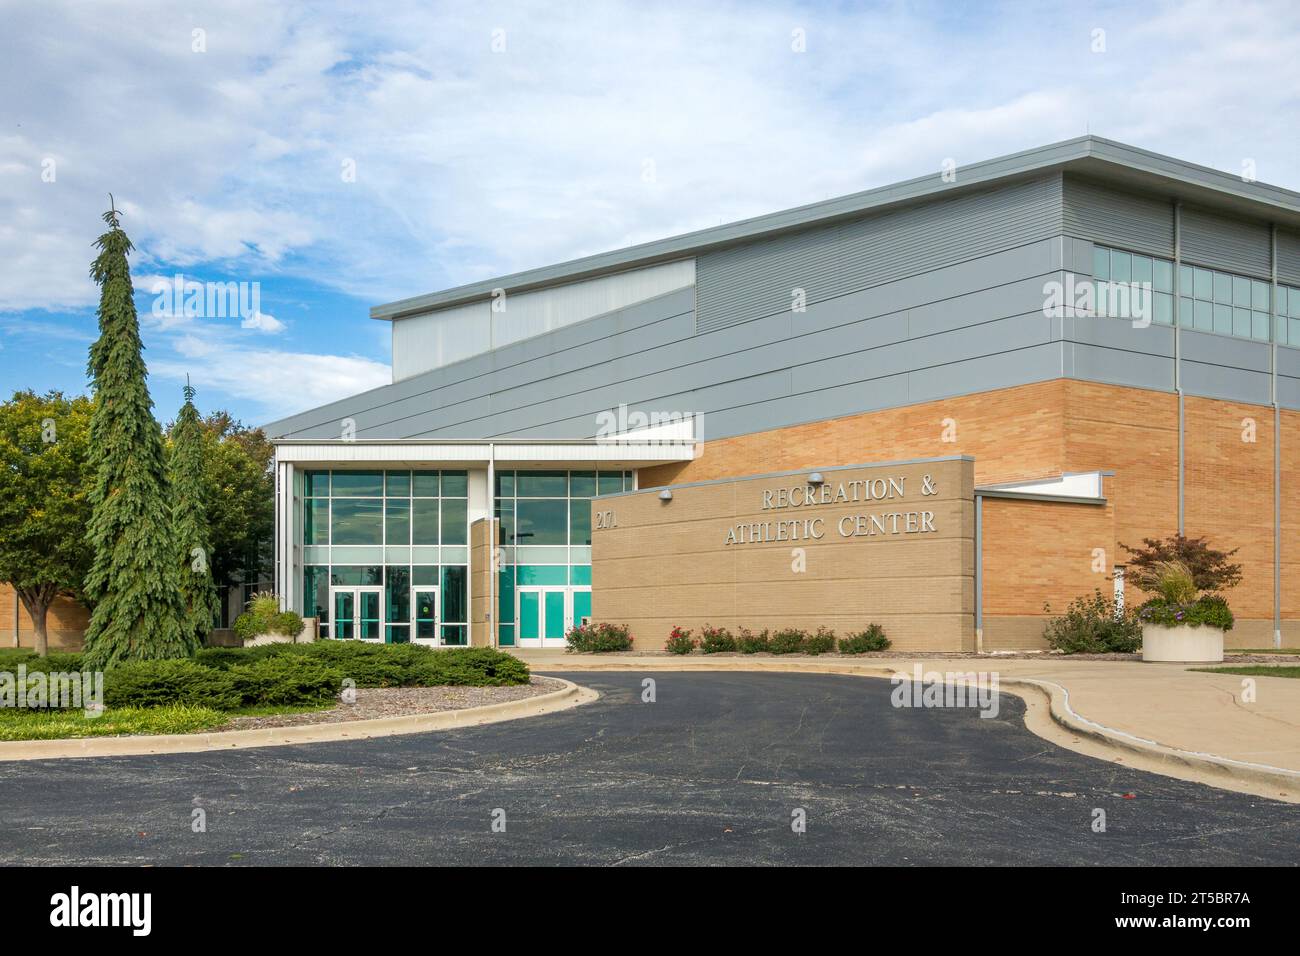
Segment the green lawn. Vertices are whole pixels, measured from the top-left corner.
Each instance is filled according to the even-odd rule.
[[[1256,665],[1254,666],[1220,667],[1216,668],[1197,668],[1191,669],[1199,672],[1236,674],[1246,676],[1256,676],[1290,678],[1300,678],[1300,666],[1282,666]]]
[[[1300,655],[1300,648],[1271,648],[1241,649],[1233,649],[1225,650],[1225,655],[1229,656],[1241,654],[1266,654],[1289,655]]]
[[[0,710],[0,741],[35,740],[131,735],[149,735],[195,733],[222,726],[235,717],[310,712],[335,706],[332,700],[327,704],[285,707],[259,706],[227,711],[180,704],[146,708],[130,707],[107,709],[100,717],[88,717],[80,709],[46,710],[8,708]]]

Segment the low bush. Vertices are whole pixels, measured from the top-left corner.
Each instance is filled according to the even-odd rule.
[[[416,686],[514,686],[528,683],[531,675],[527,664],[510,654],[487,647],[434,650],[418,647],[414,648],[428,653],[417,658],[412,670],[412,683]]]
[[[1225,599],[1221,595],[1209,594],[1190,602],[1175,602],[1162,598],[1155,598],[1143,604],[1138,611],[1137,617],[1140,623],[1158,625],[1171,628],[1186,625],[1195,627],[1207,626],[1221,629],[1226,632],[1233,628],[1235,619]]]
[[[241,706],[242,700],[229,674],[200,664],[189,658],[123,663],[109,670],[105,674],[104,702],[107,707],[153,707],[177,704],[227,711]]]
[[[834,631],[820,626],[815,633],[805,637],[802,647],[802,652],[814,656],[834,651],[836,646],[836,637]]]
[[[886,636],[882,626],[872,622],[864,631],[851,633],[838,641],[838,648],[841,654],[859,654],[886,650],[891,646],[891,642]]]
[[[1141,648],[1141,623],[1128,608],[1118,609],[1113,598],[1096,589],[1091,597],[1080,597],[1071,602],[1064,614],[1051,618],[1045,627],[1044,638],[1052,649],[1064,653],[1108,653],[1112,652],[1133,653]],[[1045,612],[1051,613],[1050,605],[1045,605]]]
[[[685,655],[692,653],[697,643],[692,635],[693,631],[675,626],[666,641],[666,649],[670,654]]]
[[[27,648],[0,648],[0,670],[15,671],[20,664],[30,673],[43,672],[80,672],[83,666],[82,654],[77,652],[49,652],[46,657],[40,657],[34,650]]]
[[[736,641],[737,649],[741,654],[751,654],[769,651],[770,637],[769,633],[766,629],[756,635],[747,629],[741,628]]]
[[[632,640],[628,627],[609,623],[593,623],[572,627],[566,635],[567,649],[572,652],[589,653],[602,653],[631,650]]]
[[[727,628],[716,628],[706,625],[701,630],[700,647],[703,653],[707,654],[733,652],[737,650],[737,640]]]
[[[325,703],[337,697],[342,686],[343,673],[334,666],[322,660],[298,655],[278,655],[235,666],[221,673],[228,678],[239,697],[241,706],[287,706]]]
[[[462,685],[473,686],[505,686],[527,683],[531,677],[527,665],[513,656],[493,648],[432,648],[414,644],[374,644],[355,641],[324,640],[303,644],[274,644],[248,648],[206,648],[197,653],[195,661],[222,670],[257,661],[283,658],[291,660],[306,659],[326,663],[359,688]]]
[[[798,629],[783,629],[773,633],[769,639],[767,649],[770,653],[780,655],[800,653],[803,649],[808,634],[802,630]]]

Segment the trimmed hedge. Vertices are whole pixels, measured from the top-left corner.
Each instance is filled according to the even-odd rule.
[[[208,668],[188,658],[124,663],[105,671],[104,703],[106,707],[154,707],[179,704],[223,710],[235,709],[243,705],[243,700],[227,673]]]
[[[530,675],[527,665],[513,656],[492,648],[432,648],[414,644],[374,644],[351,641],[323,640],[306,644],[274,644],[251,648],[209,648],[199,651],[194,660],[213,668],[228,669],[251,661],[283,658],[291,660],[305,658],[326,663],[359,688],[410,686],[509,686],[528,683]]]
[[[289,706],[327,703],[337,697],[342,687],[343,675],[337,668],[323,661],[281,655],[231,667],[228,671],[220,672],[230,680],[243,705]]]

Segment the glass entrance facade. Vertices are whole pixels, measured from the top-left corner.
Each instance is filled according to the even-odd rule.
[[[521,589],[546,588],[568,598],[567,603],[551,596],[551,617],[559,621],[560,607],[572,608],[563,620],[577,624],[591,613],[591,499],[597,495],[632,490],[633,474],[627,471],[498,471],[496,477],[496,516],[500,522],[500,542],[504,558],[498,584],[499,644],[514,647],[521,638],[530,641],[554,629],[541,614],[546,608],[546,593]]]
[[[375,621],[375,638],[390,643],[409,643],[415,626],[417,640],[459,646],[468,642],[468,479],[465,470],[308,470],[304,477],[302,614],[319,618],[322,637],[356,637],[359,619],[340,623],[349,633],[336,633],[335,612],[330,594],[345,588],[382,587],[382,623]],[[436,593],[441,605],[436,615],[413,613],[412,590],[426,600]]]

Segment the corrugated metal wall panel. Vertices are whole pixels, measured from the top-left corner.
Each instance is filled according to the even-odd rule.
[[[1060,176],[1050,176],[829,226],[702,255],[697,262],[697,331],[703,333],[791,309],[793,289],[803,289],[808,302],[817,302],[1061,234]]]
[[[1184,207],[1182,217],[1182,258],[1186,262],[1262,278],[1270,277],[1270,230],[1268,225],[1227,218],[1195,207]]]
[[[1063,216],[1066,234],[1103,244],[1172,258],[1174,252],[1174,223],[1172,202],[1157,197],[1145,196],[1118,191],[1084,178],[1066,175],[1064,179],[1063,198]]]
[[[1300,283],[1300,234],[1291,233],[1280,229],[1277,234],[1278,250],[1278,275],[1281,282]]]

